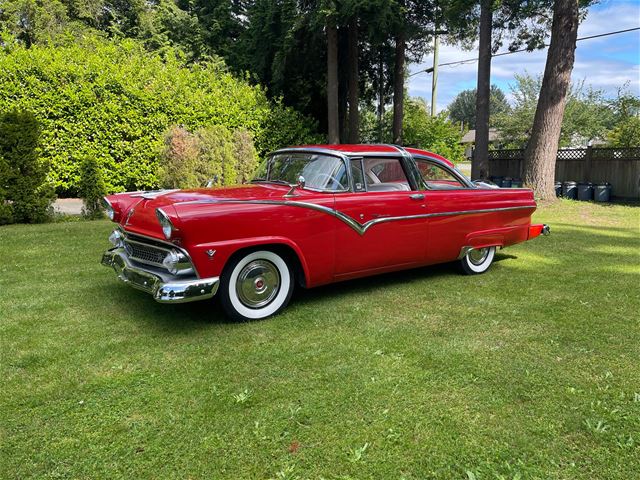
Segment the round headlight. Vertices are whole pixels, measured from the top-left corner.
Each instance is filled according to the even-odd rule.
[[[106,213],[108,217],[111,221],[114,221],[115,215],[115,211],[113,207],[109,201],[105,198],[103,198],[102,203]]]
[[[156,215],[162,228],[163,234],[167,240],[171,238],[174,228],[172,223],[166,213],[159,208],[156,208]]]

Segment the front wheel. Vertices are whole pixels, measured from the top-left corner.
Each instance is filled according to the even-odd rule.
[[[266,318],[282,310],[288,303],[292,295],[294,283],[291,268],[281,256],[271,251],[263,250],[252,252],[232,260],[223,273],[219,291],[222,305],[227,315],[236,320],[254,320]]]
[[[497,248],[494,246],[471,250],[460,260],[463,273],[471,275],[483,273],[488,270],[494,258],[496,249]]]

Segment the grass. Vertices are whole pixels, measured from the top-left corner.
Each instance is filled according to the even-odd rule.
[[[535,212],[535,221],[552,224],[552,235],[501,251],[488,274],[466,278],[447,265],[365,279],[298,293],[284,314],[262,322],[229,323],[214,302],[165,307],[115,281],[114,274],[98,264],[111,227],[106,221],[0,227],[0,336],[2,347],[0,406],[1,444],[0,478],[229,478],[422,479],[637,478],[640,464],[640,208],[563,201]]]

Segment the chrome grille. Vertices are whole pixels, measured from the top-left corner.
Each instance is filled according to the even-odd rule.
[[[132,240],[129,238],[125,238],[124,243],[125,249],[132,260],[151,265],[162,267],[162,263],[169,251],[169,249]]]

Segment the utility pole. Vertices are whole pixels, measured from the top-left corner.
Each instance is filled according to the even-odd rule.
[[[439,43],[439,38],[438,31],[436,31],[434,37],[434,55],[432,71],[433,71],[432,80],[431,110],[431,116],[436,117],[437,88],[438,74],[438,65]]]

